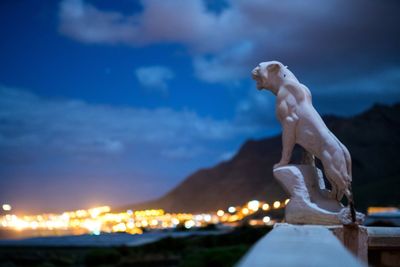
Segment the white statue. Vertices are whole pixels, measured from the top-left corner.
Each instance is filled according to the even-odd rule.
[[[276,97],[276,115],[282,126],[282,156],[279,162],[274,165],[274,175],[284,186],[291,195],[291,200],[286,210],[286,220],[290,222],[288,218],[292,218],[292,223],[319,223],[323,224],[348,223],[362,220],[364,216],[360,213],[355,213],[353,209],[344,208],[340,201],[344,194],[352,205],[351,180],[351,156],[347,149],[327,127],[318,113],[312,105],[312,99],[310,91],[305,85],[301,84],[291,71],[281,63],[276,61],[262,62],[252,72],[252,76],[257,82],[257,90],[265,89],[271,91]],[[323,183],[322,175],[312,162],[308,165],[289,165],[295,144],[302,146],[307,152],[321,160],[326,178],[331,184],[332,190],[328,191]],[[316,184],[319,186],[310,188],[309,184]],[[288,181],[287,176],[291,177],[293,181]],[[309,190],[316,190],[314,193]]]

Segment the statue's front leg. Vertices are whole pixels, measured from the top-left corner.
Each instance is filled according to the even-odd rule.
[[[288,165],[291,159],[294,146],[296,142],[296,137],[295,132],[296,122],[293,118],[289,116],[282,124],[283,131],[282,134],[282,153],[281,158],[279,162],[273,166],[273,168],[277,168],[286,165]]]

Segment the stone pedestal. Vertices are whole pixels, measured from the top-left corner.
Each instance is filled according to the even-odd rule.
[[[285,210],[285,219],[287,223],[294,224],[308,224],[327,225],[352,224],[350,210],[342,205],[339,201],[330,197],[329,192],[326,188],[321,170],[311,165],[286,165],[286,166],[275,168],[273,171],[274,176],[279,182],[291,197],[289,202]],[[360,222],[364,219],[364,215],[357,212],[357,221]]]

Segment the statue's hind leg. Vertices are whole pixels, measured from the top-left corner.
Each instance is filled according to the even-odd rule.
[[[331,185],[331,197],[339,201],[342,199],[345,192],[348,188],[348,175],[346,166],[343,155],[341,151],[337,152],[332,153],[324,152],[321,158],[321,161],[324,168],[324,172],[326,177]]]

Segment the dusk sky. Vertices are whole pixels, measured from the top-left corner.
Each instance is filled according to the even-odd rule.
[[[349,116],[362,112],[376,102],[390,104],[400,101],[400,1],[394,0],[291,0],[274,1],[266,0],[121,0],[117,1],[49,0],[34,1],[2,0],[0,8],[0,203],[9,203],[18,211],[29,212],[70,210],[104,204],[115,206],[148,200],[160,196],[174,187],[192,172],[230,158],[245,140],[279,134],[280,128],[274,117],[274,96],[266,91],[258,92],[249,72],[261,61],[280,60],[312,91],[314,104],[321,113]]]

